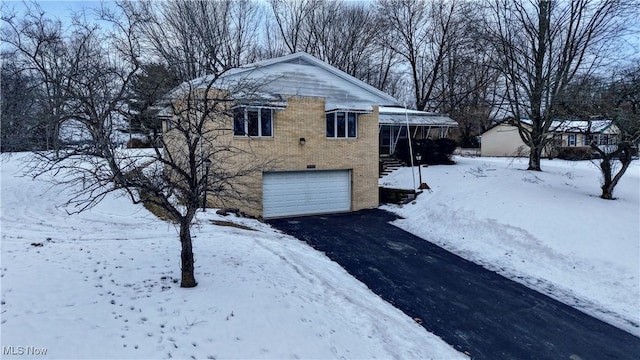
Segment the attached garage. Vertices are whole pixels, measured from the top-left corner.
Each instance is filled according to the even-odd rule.
[[[314,171],[268,172],[263,174],[263,217],[268,218],[329,213],[351,211],[351,170],[316,170]]]

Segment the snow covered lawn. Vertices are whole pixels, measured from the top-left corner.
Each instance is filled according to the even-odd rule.
[[[221,218],[212,211],[199,214],[194,243],[198,288],[179,289],[179,245],[176,228],[155,218],[140,206],[132,205],[127,198],[110,196],[93,210],[70,217],[60,205],[65,199],[65,192],[46,183],[17,176],[19,157],[2,162],[1,207],[2,256],[1,261],[2,307],[1,322],[3,358],[19,358],[9,354],[47,352],[38,358],[74,359],[79,358],[185,358],[425,358],[448,359],[465,357],[374,294],[335,263],[297,239],[284,235],[257,221],[234,217]],[[214,225],[210,221],[218,219],[244,225],[254,230]]]
[[[423,179],[434,190],[420,195],[415,203],[402,207],[384,206],[405,218],[394,224],[453,252],[634,334],[640,337],[640,162],[634,161],[614,191],[615,201],[600,200],[600,174],[595,165],[588,161],[574,162],[559,160],[545,160],[542,164],[543,173],[526,171],[526,159],[482,158],[456,157],[457,165],[422,168]],[[402,168],[380,180],[381,185],[410,189],[413,185],[411,168]],[[413,169],[418,183],[417,168]]]

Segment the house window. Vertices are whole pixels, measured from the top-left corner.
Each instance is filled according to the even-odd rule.
[[[599,137],[599,145],[609,145],[610,143],[609,135],[607,134],[600,134]]]
[[[339,111],[326,114],[326,136],[330,138],[357,138],[357,125],[358,113],[344,112]]]
[[[273,110],[268,108],[250,107],[238,107],[233,109],[234,127],[234,136],[273,137]]]
[[[568,146],[576,146],[576,134],[568,134]]]

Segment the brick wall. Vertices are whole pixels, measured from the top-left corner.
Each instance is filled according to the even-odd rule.
[[[377,109],[371,114],[360,114],[358,121],[358,139],[330,139],[326,137],[325,103],[323,98],[290,97],[286,109],[274,111],[273,138],[256,138],[236,137],[230,132],[223,134],[216,141],[229,142],[241,152],[227,162],[228,166],[239,168],[244,163],[252,163],[262,165],[262,171],[285,171],[306,170],[309,165],[315,166],[315,170],[329,170],[348,169],[352,170],[352,210],[378,207],[378,114]],[[241,186],[247,195],[244,201],[229,201],[224,204],[212,197],[208,198],[210,206],[218,207],[225,206],[239,208],[252,216],[262,216],[262,172],[260,171],[247,178]],[[305,145],[300,145],[299,138],[305,138]],[[232,126],[229,118],[229,126]]]

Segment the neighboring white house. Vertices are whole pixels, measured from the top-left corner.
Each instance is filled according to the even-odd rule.
[[[614,124],[612,120],[593,120],[589,121],[581,120],[575,121],[566,121],[555,123],[551,126],[554,128],[554,140],[552,146],[557,148],[566,147],[589,147],[592,141],[601,149],[606,152],[615,150],[617,142],[620,140],[621,132],[617,125]]]
[[[545,148],[542,155],[547,156],[552,155],[561,148],[588,148],[592,140],[602,149],[607,152],[614,149],[621,134],[620,129],[610,120],[559,120],[552,123],[549,136],[554,137]],[[512,156],[529,156],[530,148],[522,141],[517,127],[513,120],[506,120],[498,123],[483,133],[481,140],[481,156],[495,156],[499,157]],[[522,120],[525,126],[530,126],[530,120]]]

